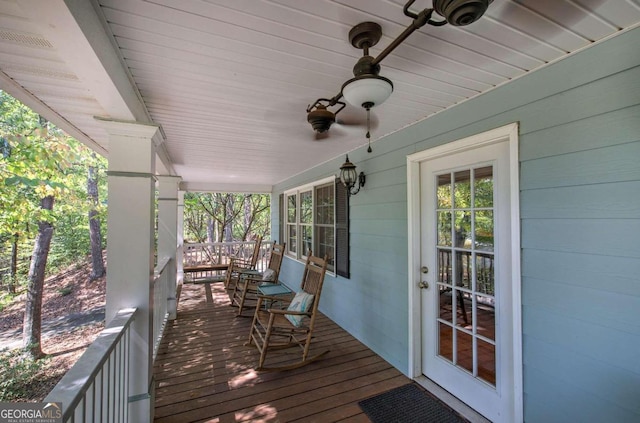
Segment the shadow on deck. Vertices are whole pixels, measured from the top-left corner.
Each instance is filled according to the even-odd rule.
[[[157,357],[155,368],[156,385],[155,422],[295,422],[369,422],[368,418],[357,405],[358,401],[411,382],[407,377],[323,315],[317,320],[311,355],[316,351],[331,350],[323,359],[298,369],[278,372],[255,372],[259,354],[255,348],[244,345],[248,338],[251,318],[237,317],[222,284],[212,284],[211,295],[205,295],[205,285],[184,284],[181,291],[177,319],[169,323]]]

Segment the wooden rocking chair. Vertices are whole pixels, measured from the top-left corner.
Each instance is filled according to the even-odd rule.
[[[274,243],[272,247],[268,267],[264,272],[259,272],[254,270],[246,271],[240,270],[237,279],[232,295],[232,305],[237,306],[238,310],[237,315],[242,317],[242,312],[245,307],[248,300],[254,303],[257,299],[257,286],[262,283],[270,283],[277,284],[286,244],[278,244]]]
[[[316,317],[327,264],[326,259],[315,257],[309,253],[302,278],[301,289],[292,299],[284,300],[281,296],[275,297],[259,296],[249,336],[248,346],[254,344],[260,353],[257,370],[287,370],[300,367],[317,360],[329,352],[328,349],[309,358],[309,353]],[[288,348],[299,347],[302,351],[302,360],[282,365],[265,366],[265,361],[268,351]],[[278,304],[289,303],[288,308],[284,309],[271,308],[266,310],[262,307],[264,301]]]
[[[260,253],[262,238],[260,235],[256,240],[254,249],[251,257],[249,260],[236,257],[232,257],[233,261],[233,265],[230,272],[228,270],[225,280],[225,287],[231,299],[237,282],[240,272],[248,270],[255,270]]]

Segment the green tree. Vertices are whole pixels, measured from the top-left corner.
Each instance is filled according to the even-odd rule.
[[[0,239],[11,244],[10,283],[11,291],[13,289],[19,267],[18,261],[20,254],[19,250],[23,241],[32,237],[34,227],[30,218],[38,205],[31,196],[31,190],[27,185],[13,183],[9,181],[15,181],[15,177],[21,173],[19,165],[16,169],[16,155],[21,156],[20,147],[16,152],[10,139],[14,134],[27,133],[39,124],[39,117],[24,105],[0,90],[0,150],[2,154],[0,164],[0,179],[6,183],[0,184],[0,202],[2,206],[0,210]]]
[[[0,91],[0,137],[3,141],[3,155],[0,164],[0,195],[3,205],[0,215],[0,233],[13,235],[14,239],[24,235],[30,237],[36,232],[28,275],[27,292],[23,330],[23,346],[34,357],[42,357],[41,340],[41,312],[44,283],[54,226],[61,217],[68,219],[72,213],[68,213],[77,197],[72,189],[75,164],[80,161],[81,144],[74,140],[5,93]],[[53,209],[57,199],[63,199],[59,204],[60,213]]]
[[[104,274],[104,264],[102,258],[102,252],[106,231],[106,184],[104,176],[106,169],[106,160],[92,152],[82,145],[78,145],[79,154],[73,165],[66,172],[65,178],[66,192],[64,196],[56,199],[57,216],[56,229],[52,243],[50,262],[52,270],[77,262],[79,257],[83,258],[91,253],[92,279],[97,278]],[[69,142],[73,145],[80,144],[71,138]]]
[[[185,239],[197,242],[207,242],[238,241],[250,239],[259,236],[268,238],[270,234],[270,196],[266,194],[203,193],[186,193],[184,217],[185,227]]]
[[[87,193],[90,206],[88,213],[90,242],[91,248],[92,269],[90,277],[94,279],[100,278],[106,274],[106,270],[102,255],[102,239],[101,224],[99,216],[100,215],[99,188],[99,168],[98,163],[95,163],[97,157],[94,152],[92,157],[94,162],[88,165],[87,186]]]

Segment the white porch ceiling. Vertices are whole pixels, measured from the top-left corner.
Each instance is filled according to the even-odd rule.
[[[373,20],[382,26],[383,38],[370,52],[374,57],[411,23],[402,11],[403,0],[0,0],[0,86],[82,141],[108,157],[108,135],[94,116],[160,124],[166,139],[160,148],[158,173],[181,175],[185,190],[269,191],[272,185],[367,143],[363,126],[332,127],[329,137],[318,141],[306,119],[306,106],[321,97],[329,98],[338,93],[343,82],[352,77],[352,69],[362,52],[349,45],[348,32],[357,23]],[[424,26],[381,62],[381,74],[393,81],[395,89],[388,101],[373,110],[378,125],[372,132],[372,141],[480,94],[640,22],[640,0],[495,0],[481,20],[465,28]],[[337,117],[364,119],[364,111],[348,105]],[[431,0],[417,0],[411,9],[417,11],[431,6]]]

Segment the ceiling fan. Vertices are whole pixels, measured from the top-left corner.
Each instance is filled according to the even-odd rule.
[[[338,117],[337,114],[345,108],[346,104],[342,101],[338,101],[334,104],[330,106],[331,100],[322,98],[317,100],[313,105],[309,105],[307,109],[307,118],[315,133],[315,140],[327,139],[329,135],[329,128],[332,127],[332,133],[341,135],[351,133],[355,129],[360,127],[366,123],[370,128],[375,129],[378,125],[378,119],[374,116],[367,116],[368,122],[358,113],[354,110],[347,110]]]
[[[307,107],[307,119],[318,136],[326,138],[327,133],[336,120],[337,115],[346,107],[346,103],[340,100],[344,97],[347,103],[366,109],[367,119],[367,131],[366,136],[370,141],[371,118],[370,109],[383,103],[393,92],[393,83],[388,79],[379,75],[380,69],[380,62],[416,30],[427,24],[434,26],[442,26],[448,23],[455,26],[464,26],[473,23],[483,15],[493,0],[433,0],[433,8],[428,8],[416,13],[408,10],[416,0],[409,0],[403,8],[404,14],[413,19],[410,25],[375,58],[369,55],[369,49],[377,44],[383,34],[380,25],[374,22],[363,22],[353,27],[349,33],[349,41],[355,48],[363,50],[363,55],[353,68],[354,77],[343,84],[339,93],[330,99],[320,98]],[[432,20],[434,12],[445,20]]]

